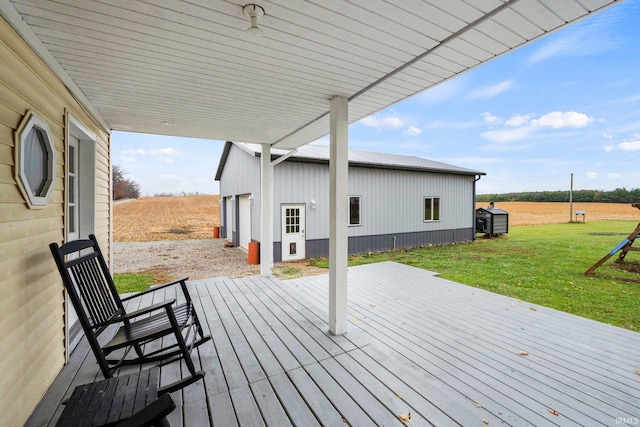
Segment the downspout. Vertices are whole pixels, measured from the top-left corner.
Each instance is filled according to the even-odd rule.
[[[476,225],[475,216],[476,194],[476,182],[480,180],[481,179],[481,175],[477,175],[473,182],[473,189],[472,194],[473,192],[472,205],[473,206],[472,213],[472,221],[473,227],[472,225],[473,235],[472,240],[475,241],[476,239]]]

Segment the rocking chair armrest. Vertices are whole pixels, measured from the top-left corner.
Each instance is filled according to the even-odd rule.
[[[144,295],[150,293],[154,292],[167,287],[175,285],[179,283],[183,285],[189,277],[184,277],[175,280],[158,285],[152,287],[144,291],[142,291],[124,298],[121,298],[121,301],[127,301]]]
[[[127,313],[114,317],[103,323],[95,326],[99,327],[100,326],[105,326],[110,324],[117,323],[134,318],[138,316],[146,314],[163,309],[171,309],[171,305],[175,304],[175,299],[168,299],[168,300],[158,303],[152,305],[132,312]]]

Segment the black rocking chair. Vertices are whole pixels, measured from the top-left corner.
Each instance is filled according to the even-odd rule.
[[[66,288],[88,341],[105,378],[111,378],[115,370],[124,365],[158,362],[164,364],[176,360],[184,359],[190,375],[159,389],[158,394],[173,392],[186,386],[204,377],[204,371],[196,371],[189,351],[212,338],[204,334],[186,285],[186,278],[163,284],[125,298],[120,298],[94,235],[90,235],[89,239],[72,241],[60,246],[56,242],[49,245]],[[185,300],[177,304],[175,298],[127,313],[122,303],[159,290],[179,284]],[[105,344],[101,345],[97,339],[110,325],[118,325],[117,333]],[[175,336],[175,343],[158,348],[147,344],[159,338]],[[119,359],[108,359],[109,354],[117,350],[123,350]],[[127,357],[132,349],[136,352],[134,358]]]

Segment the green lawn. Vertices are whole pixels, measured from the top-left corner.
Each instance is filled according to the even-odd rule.
[[[636,272],[625,271],[612,261],[617,258],[617,254],[595,272],[594,276],[588,277],[583,274],[589,267],[605,255],[633,231],[638,223],[631,221],[595,221],[595,222],[513,227],[509,229],[509,234],[499,238],[479,239],[473,243],[442,246],[350,257],[349,266],[390,260],[438,272],[441,277],[526,301],[640,332],[640,284],[618,279],[623,278],[640,280],[638,272],[640,254],[630,252],[625,259],[625,268]],[[326,259],[310,261],[319,266],[326,265]]]
[[[143,273],[141,274],[114,274],[113,279],[119,294],[131,293],[144,291],[157,281],[154,274],[150,274]]]

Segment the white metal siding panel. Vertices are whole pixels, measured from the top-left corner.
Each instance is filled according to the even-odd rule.
[[[284,203],[306,203],[306,239],[309,240],[329,237],[329,169],[327,165],[286,161],[276,166],[274,172],[274,241],[279,241],[281,234],[281,220],[280,205]],[[312,209],[311,204],[312,199],[316,201],[316,207]]]
[[[23,425],[42,396],[64,364],[64,308],[63,285],[48,247],[51,242],[62,242],[64,218],[64,158],[64,118],[66,109],[98,136],[97,146],[96,233],[106,254],[109,250],[109,213],[110,207],[108,134],[96,125],[59,81],[4,20],[0,17],[0,86],[4,88],[0,93],[0,166],[0,247],[0,329],[3,335],[0,345],[0,382],[2,390],[0,394],[0,411],[3,425]],[[29,107],[49,122],[56,149],[56,179],[54,191],[45,209],[29,210],[13,179],[13,132]]]
[[[260,170],[260,158],[252,155],[246,151],[237,147],[236,145],[232,145],[220,178],[220,196],[225,197],[253,194],[254,199],[250,206],[252,214],[249,216],[251,221],[251,234],[255,240],[259,240],[260,232],[260,226],[259,209],[261,201],[260,192],[260,183],[261,179]],[[227,211],[229,212],[231,201],[227,199]],[[235,231],[235,226],[231,227],[229,222],[226,226]],[[226,237],[231,239],[230,231]],[[229,217],[234,221],[235,217]]]
[[[349,237],[359,236],[468,228],[473,226],[473,176],[468,176],[397,170],[349,167],[349,195],[361,196],[361,226],[348,227]],[[328,165],[285,161],[276,167],[274,177],[275,189],[274,205],[277,213],[281,203],[307,203],[307,240],[328,238],[329,228],[328,218],[329,214],[328,197],[329,170]],[[441,197],[441,221],[423,222],[423,200],[425,196]],[[280,218],[278,213],[274,219],[274,240],[278,241],[281,234]],[[310,202],[313,198],[316,202],[316,209],[312,208]]]

